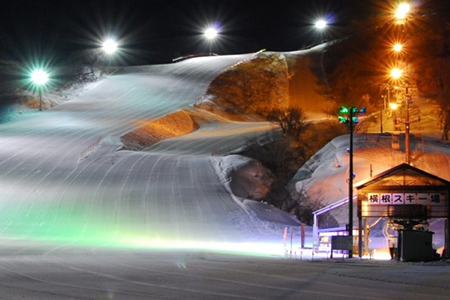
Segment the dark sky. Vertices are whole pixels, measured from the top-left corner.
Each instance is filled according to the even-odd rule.
[[[102,38],[109,35],[118,38],[122,50],[115,59],[124,64],[168,63],[172,58],[185,54],[209,52],[209,45],[202,36],[204,29],[211,24],[215,24],[220,29],[220,36],[212,45],[213,52],[221,54],[246,53],[265,48],[269,50],[295,50],[324,39],[330,39],[343,34],[344,26],[359,11],[363,0],[267,0],[220,0],[107,0],[103,1],[65,0],[42,0],[26,1],[16,0],[1,4],[0,19],[0,31],[2,43],[0,47],[0,53],[4,58],[20,60],[46,58],[62,64],[74,53],[80,53],[86,49],[91,49],[99,46]],[[331,29],[324,33],[318,35],[311,25],[318,16],[326,16],[333,23]]]

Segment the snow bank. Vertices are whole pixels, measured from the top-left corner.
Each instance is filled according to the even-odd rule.
[[[274,175],[258,161],[243,156],[235,155],[231,155],[223,158],[219,165],[229,187],[233,194],[239,197],[243,198],[256,200],[264,198],[271,186],[274,180]]]
[[[219,175],[227,188],[241,206],[243,208],[254,217],[264,223],[266,227],[281,229],[285,226],[299,226],[300,222],[292,215],[285,212],[266,203],[252,200],[253,199],[258,199],[263,197],[268,192],[273,181],[273,174],[267,169],[262,166],[260,162],[240,155],[232,155],[213,160],[215,166]],[[282,226],[275,226],[272,222]]]
[[[296,174],[289,184],[288,188],[291,194],[297,197],[320,198],[324,199],[324,204],[330,204],[348,196],[347,181],[348,177],[349,161],[347,149],[349,145],[349,135],[344,135],[334,139],[309,160]],[[403,163],[405,154],[400,150],[393,149],[392,144],[394,138],[392,134],[354,134],[354,172],[356,176],[354,181],[355,185],[377,174]],[[412,136],[411,143],[411,149],[412,165],[425,171],[450,181],[450,148],[440,141],[433,139],[423,140]],[[400,136],[401,145],[404,145],[404,136]]]

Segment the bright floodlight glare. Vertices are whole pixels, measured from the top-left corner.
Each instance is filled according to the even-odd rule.
[[[395,52],[400,52],[403,48],[402,44],[396,43],[393,48]]]
[[[103,49],[107,54],[111,54],[115,52],[117,49],[117,44],[114,40],[110,39],[107,39],[103,44]]]
[[[217,30],[213,28],[208,28],[204,33],[205,37],[208,39],[214,39],[218,34]]]
[[[45,71],[41,70],[36,70],[31,74],[31,78],[34,83],[40,85],[42,85],[46,83],[48,79],[48,75]]]
[[[397,68],[394,68],[391,72],[391,76],[395,79],[397,79],[401,77],[403,72],[403,71]]]
[[[324,20],[319,20],[315,23],[315,27],[319,29],[323,29],[327,26],[327,22]]]
[[[392,110],[396,110],[398,108],[398,104],[394,103],[389,103],[389,105]]]
[[[398,6],[398,7],[395,15],[397,19],[405,19],[410,9],[410,5],[407,3],[403,3]]]

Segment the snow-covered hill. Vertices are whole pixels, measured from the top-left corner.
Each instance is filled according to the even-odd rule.
[[[199,57],[168,65],[142,66],[124,68],[93,86],[79,97],[47,110],[30,114],[15,121],[1,125],[0,132],[0,235],[10,240],[42,241],[80,245],[103,245],[127,247],[176,247],[225,248],[230,244],[238,251],[240,243],[275,241],[281,248],[284,228],[299,225],[295,218],[270,206],[240,198],[230,193],[237,183],[230,184],[229,170],[239,170],[243,158],[223,159],[222,155],[243,147],[248,138],[273,129],[272,125],[264,122],[250,123],[232,122],[200,112],[194,113],[199,127],[192,133],[164,140],[142,151],[126,151],[120,138],[146,124],[181,110],[190,110],[212,80],[225,69],[250,57],[250,54],[218,57]],[[256,176],[257,172],[248,172],[249,176]],[[246,246],[245,251],[253,251]]]
[[[264,167],[240,156],[225,156],[242,148],[249,139],[274,129],[271,124],[264,122],[233,122],[193,107],[197,100],[202,98],[210,82],[226,69],[250,58],[250,55],[199,57],[168,65],[142,66],[125,68],[95,84],[76,96],[51,109],[27,115],[0,126],[0,229],[2,237],[11,240],[40,241],[92,246],[104,245],[126,247],[169,247],[230,248],[247,251],[262,250],[261,243],[274,242],[278,250],[283,247],[283,234],[286,227],[300,233],[299,222],[292,216],[266,204],[245,199],[265,190]],[[325,205],[344,198],[347,193],[347,159],[348,135],[334,140],[314,156],[297,174],[290,184],[291,193],[306,192],[310,198],[320,199]],[[374,127],[371,134],[355,136],[355,169],[357,181],[390,168],[404,161],[402,151],[392,149],[392,133],[376,134]],[[412,139],[413,165],[450,180],[447,145],[427,137],[431,130],[412,128],[412,133],[422,133]],[[292,80],[300,84],[302,76],[309,79],[295,93],[316,99],[293,97],[298,105],[314,104],[308,112],[312,115],[320,112],[320,97],[312,92],[316,87],[310,79],[311,54],[317,59],[323,49],[320,47],[282,54],[288,61],[297,60],[297,69]],[[134,147],[149,132],[158,138]],[[431,115],[423,115],[422,124],[435,124]],[[387,124],[393,120],[385,120],[385,131],[392,132]],[[248,243],[257,243],[253,249]]]

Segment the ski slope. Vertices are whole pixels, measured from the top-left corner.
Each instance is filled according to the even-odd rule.
[[[156,119],[184,108],[192,107],[203,94],[211,80],[226,68],[250,57],[250,55],[234,55],[219,57],[201,57],[167,65],[127,67],[103,80],[82,96],[52,109],[28,116],[0,127],[0,236],[8,241],[48,242],[86,246],[141,247],[223,248],[227,245],[236,251],[234,243],[276,241],[281,245],[284,226],[299,225],[293,218],[275,209],[236,198],[230,192],[220,171],[221,156],[210,156],[219,149],[225,153],[242,147],[247,138],[272,129],[269,123],[244,123],[223,121],[205,126],[192,134],[164,141],[142,152],[123,150],[120,137],[138,127],[139,121]],[[259,218],[259,212],[268,212],[279,216],[271,217],[269,221]]]

